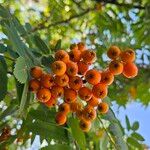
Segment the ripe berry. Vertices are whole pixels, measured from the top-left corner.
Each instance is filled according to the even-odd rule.
[[[77,45],[78,47],[78,51],[79,49],[82,53],[85,49],[86,51],[86,47],[85,44],[83,42],[79,42]]]
[[[106,97],[107,95],[108,89],[107,91],[107,86],[104,84],[98,83],[98,84],[93,86],[92,91],[93,95],[97,98],[101,98],[102,99]]]
[[[90,106],[94,107],[98,105],[100,101],[99,99],[93,96],[92,97],[88,102],[87,102],[89,106]]]
[[[75,50],[73,49],[78,50],[78,45],[76,44],[71,44],[70,47],[71,50]]]
[[[30,73],[33,78],[38,79],[41,77],[43,72],[41,67],[36,66],[32,68],[31,69]]]
[[[89,121],[87,121],[83,119],[81,120],[80,121],[79,125],[81,129],[85,132],[88,132],[90,130],[91,126],[91,122]]]
[[[61,76],[55,76],[55,79],[54,80],[56,84],[63,87],[68,85],[69,79],[68,75],[64,74]]]
[[[107,54],[110,59],[114,59],[113,60],[118,58],[121,52],[119,48],[120,47],[115,46],[111,46],[108,51]]]
[[[123,64],[121,62],[117,61],[113,60],[115,61],[111,61],[111,63],[109,65],[109,71],[115,75],[118,75],[122,73],[123,69]]]
[[[123,51],[121,54],[121,59],[122,61],[127,63],[128,62],[133,62],[135,59],[135,52],[131,49],[130,49]]]
[[[112,84],[114,80],[114,75],[109,71],[105,71],[101,73],[101,83],[108,85]]]
[[[79,89],[78,94],[81,99],[85,101],[89,101],[90,100],[92,96],[92,93],[91,89],[90,89],[87,87],[83,87]]]
[[[63,96],[64,92],[64,91],[63,87],[57,85],[53,85],[55,86],[52,86],[51,90],[51,94],[56,97],[60,97]]]
[[[38,90],[39,90],[40,86],[40,82],[39,81],[35,79],[31,79],[29,82],[29,90],[35,92]]]
[[[74,62],[76,62],[80,61],[81,57],[81,52],[79,50],[75,49],[74,48],[71,52],[70,50],[69,57],[70,55],[70,60]]]
[[[68,114],[70,111],[70,105],[67,103],[61,103],[63,104],[59,105],[59,112],[64,112],[62,113]]]
[[[37,98],[40,102],[44,103],[48,101],[51,97],[51,93],[50,90],[46,89],[47,88],[43,88],[39,90],[38,90],[37,94]]]
[[[75,101],[77,97],[77,94],[75,90],[68,88],[67,87],[64,91],[64,101],[67,103],[71,103]]]
[[[40,83],[42,84],[40,85],[46,88],[50,88],[54,83],[52,75],[48,74],[43,74],[41,77]]]
[[[109,109],[109,107],[107,103],[103,102],[99,104],[97,109],[98,109],[99,112],[103,114],[107,113]]]
[[[55,96],[51,95],[51,97],[48,101],[44,103],[46,106],[50,108],[56,105],[57,101],[57,98]]]
[[[78,90],[82,87],[83,83],[81,78],[77,76],[73,76],[75,77],[71,77],[69,83],[69,87],[75,90]]]
[[[135,78],[133,77],[137,76],[138,72],[138,70],[137,66],[133,63],[129,62],[131,63],[126,63],[123,68],[123,75],[128,78]]]
[[[62,125],[66,123],[67,119],[66,114],[62,112],[58,112],[56,115],[55,120],[58,125]]]
[[[96,58],[96,53],[94,51],[90,50],[86,50],[82,52],[82,57],[84,62],[88,64],[89,62],[90,64],[94,62]]]
[[[66,73],[70,76],[75,76],[78,72],[78,67],[76,63],[70,61],[69,63],[68,61],[67,65],[66,63],[67,67]]]
[[[76,116],[79,120],[83,119],[83,110],[81,109],[82,110],[77,110],[76,112]]]
[[[92,69],[88,71],[87,72],[85,76],[86,81],[89,83],[93,85],[95,85],[99,83],[101,79],[101,75],[100,72],[94,69]]]
[[[78,67],[78,74],[83,75],[87,72],[89,65],[82,61],[81,61],[77,63]]]
[[[66,71],[66,64],[62,61],[56,61],[54,62],[53,62],[51,67],[54,74],[59,76],[63,75]]]
[[[70,104],[70,108],[72,112],[76,112],[82,109],[82,104],[79,102],[76,101]]]
[[[67,63],[69,60],[69,56],[67,52],[63,50],[60,50],[56,52],[55,55],[55,59],[60,61],[64,61],[62,62]]]

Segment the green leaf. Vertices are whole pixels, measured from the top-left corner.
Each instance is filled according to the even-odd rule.
[[[129,137],[128,136],[127,141],[128,143],[133,146],[139,148],[141,148],[141,146],[138,141],[133,138]]]
[[[7,49],[3,44],[0,44],[0,53],[4,53],[8,50]]]
[[[35,35],[34,38],[35,43],[38,48],[39,48],[40,52],[42,52],[44,54],[49,54],[49,50],[50,51],[47,45],[46,44],[39,36]]]
[[[27,71],[27,67],[25,59],[22,57],[21,57],[17,58],[17,59],[14,70],[14,74],[17,80],[21,83],[25,83],[27,79],[28,76]]]
[[[1,4],[0,6],[0,17],[7,18],[11,15],[9,13]]]
[[[56,51],[61,49],[61,39],[59,39],[56,44],[54,50]]]
[[[129,131],[131,127],[130,124],[128,116],[125,116],[127,128],[128,132]]]
[[[134,122],[132,126],[132,130],[134,130],[134,131],[139,129],[139,122],[135,121],[137,122]]]
[[[47,67],[50,68],[50,65],[54,62],[54,58],[51,56],[43,56],[41,60],[42,64]]]
[[[7,74],[7,66],[5,61],[3,57],[4,56],[0,56],[0,84],[1,82],[0,87],[0,100],[3,100],[4,99],[6,94],[7,94],[7,85],[8,81]]]
[[[145,139],[141,136],[143,135],[138,134],[140,133],[135,132],[131,134],[131,136],[139,141],[145,141]]]
[[[73,138],[77,141],[77,143],[81,149],[85,149],[86,147],[86,141],[85,136],[83,132],[80,128],[79,125],[79,121],[78,120],[74,118],[70,118],[68,122],[69,122],[69,126],[71,127],[71,130]]]
[[[69,146],[64,144],[57,144],[53,145],[50,145],[43,148],[40,150],[71,150],[73,149]]]

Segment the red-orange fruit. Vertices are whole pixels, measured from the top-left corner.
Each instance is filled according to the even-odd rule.
[[[30,73],[33,78],[38,79],[41,77],[43,72],[41,67],[36,66],[32,68],[31,69]]]
[[[128,78],[135,78],[133,77],[137,76],[138,72],[138,70],[137,66],[133,63],[126,63],[123,68],[123,75]]]
[[[60,97],[63,96],[64,92],[64,91],[63,87],[57,85],[53,85],[55,86],[52,86],[51,90],[51,94],[56,97]]]
[[[54,80],[56,84],[63,87],[68,85],[69,79],[68,75],[66,74],[61,75],[63,76],[55,76]]]
[[[119,47],[115,46],[111,46],[108,51],[107,54],[110,59],[116,59],[120,56],[121,50],[120,51]]]
[[[100,82],[101,78],[101,76],[100,72],[94,69],[90,69],[92,70],[88,70],[85,76],[86,81],[91,84],[94,85],[98,84]]]
[[[123,71],[123,64],[121,62],[114,60],[115,61],[111,61],[111,63],[109,65],[109,71],[115,75],[118,75],[122,73]]]
[[[90,130],[91,126],[91,122],[89,121],[87,121],[83,119],[81,119],[79,125],[82,130],[82,131],[87,132]]]
[[[83,119],[83,110],[81,109],[82,110],[77,110],[76,112],[76,116],[79,120]]]
[[[84,62],[86,63],[90,63],[90,64],[94,62],[96,59],[96,53],[94,51],[90,50],[86,50],[82,52],[82,57]]]
[[[114,75],[109,71],[105,71],[101,73],[101,83],[108,85],[111,85],[113,83],[114,79]]]
[[[59,76],[63,75],[66,71],[66,64],[62,61],[56,61],[52,63],[51,68],[54,74]]]
[[[48,101],[51,97],[51,93],[49,89],[44,88],[40,88],[42,89],[38,90],[37,94],[37,98],[40,102],[44,103]]]
[[[73,50],[69,52],[70,60],[74,62],[76,62],[80,61],[81,57],[81,52],[79,51],[80,50],[74,49]]]
[[[96,106],[100,103],[100,100],[97,98],[93,96],[92,97],[88,102],[87,102],[89,106],[95,107]]]
[[[97,109],[98,109],[99,112],[103,114],[104,114],[108,112],[109,108],[108,104],[105,102],[103,102],[99,104]]]
[[[108,92],[107,86],[105,84],[99,83],[98,84],[93,86],[92,91],[93,95],[97,98],[101,98],[102,99],[106,97]]]
[[[66,114],[62,112],[58,112],[56,115],[55,120],[58,125],[62,125],[66,123],[67,119]]]
[[[29,82],[29,90],[35,92],[40,88],[40,82],[39,81],[35,79],[31,79]]]
[[[71,44],[70,47],[71,50],[75,50],[73,49],[78,50],[78,45],[76,44]]]
[[[133,62],[135,59],[135,53],[132,49],[128,49],[124,51],[121,53],[121,59],[122,61],[127,63],[128,62]]]
[[[96,119],[96,110],[92,107],[87,106],[87,107],[84,108],[83,113],[83,118],[88,121],[92,121]]]
[[[90,100],[92,96],[92,93],[91,89],[90,89],[87,87],[83,87],[79,89],[78,94],[81,99],[85,101],[89,101]]]
[[[69,83],[69,87],[75,90],[78,90],[82,87],[83,83],[81,78],[77,76],[73,76],[75,77],[71,77]]]
[[[64,91],[64,101],[67,103],[71,103],[75,101],[77,97],[77,92],[75,90],[68,88],[67,87]]]
[[[40,85],[46,88],[50,88],[54,83],[53,78],[53,76],[49,74],[43,74],[41,77],[40,83],[42,84]]]
[[[75,76],[78,72],[78,67],[76,63],[70,61],[69,63],[68,61],[67,65],[66,63],[67,67],[66,73],[70,76]]]
[[[60,61],[64,61],[62,62],[67,63],[69,60],[69,56],[67,52],[63,50],[60,50],[56,52],[55,55],[55,59]]]
[[[89,65],[82,61],[80,61],[77,63],[78,67],[78,74],[83,75],[86,73],[89,67]]]
[[[74,101],[76,102],[74,102],[70,104],[70,108],[72,112],[76,112],[82,109],[83,106],[82,105],[80,102]]]
[[[51,95],[51,97],[48,101],[44,103],[46,106],[50,108],[56,105],[57,101],[57,98],[55,96]]]
[[[64,112],[62,113],[68,114],[70,111],[70,105],[67,103],[61,103],[63,104],[59,105],[59,112]]]
[[[80,50],[82,52],[86,50],[86,47],[84,43],[82,42],[80,42],[76,45],[78,46],[78,50]]]

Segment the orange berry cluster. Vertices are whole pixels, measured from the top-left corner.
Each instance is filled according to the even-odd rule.
[[[107,103],[102,101],[107,95],[108,91],[108,87],[114,80],[114,75],[122,74],[129,78],[136,76],[137,72],[136,66],[132,63],[135,58],[134,50],[129,50],[121,52],[119,48],[115,46],[111,46],[107,53],[108,57],[112,59],[108,67],[105,71],[100,71],[93,68],[89,65],[93,64],[96,59],[96,53],[91,50],[87,50],[84,43],[80,42],[81,43],[71,45],[69,52],[62,50],[58,50],[55,54],[55,60],[50,67],[53,73],[46,73],[39,67],[35,67],[31,69],[31,73],[32,79],[30,80],[29,87],[30,90],[36,93],[36,96],[39,102],[43,103],[47,106],[50,107],[58,105],[58,112],[55,118],[57,124],[61,125],[65,124],[67,120],[67,115],[72,112],[80,121],[80,128],[86,132],[90,130],[91,126],[91,122],[96,118],[97,112],[104,114],[108,112],[109,108]]]

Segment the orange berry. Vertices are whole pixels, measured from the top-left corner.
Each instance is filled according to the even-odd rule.
[[[98,84],[93,86],[92,90],[93,94],[96,98],[101,98],[102,99],[106,97],[108,92],[107,87],[105,84],[98,83]]]
[[[85,49],[86,51],[86,47],[85,44],[83,42],[79,42],[77,45],[78,47],[78,51],[79,49],[82,53]]]
[[[81,109],[82,110],[77,110],[76,112],[76,116],[79,120],[83,119],[83,110]]]
[[[83,87],[79,89],[78,94],[81,99],[85,101],[89,101],[90,100],[92,96],[92,93],[91,89],[90,89],[87,87]]]
[[[73,76],[75,77],[71,77],[69,83],[70,88],[75,89],[73,90],[78,90],[82,87],[83,83],[81,78],[77,76]]]
[[[108,104],[105,102],[103,102],[99,104],[97,109],[98,109],[99,112],[103,114],[104,114],[108,112],[109,108]]]
[[[105,71],[101,73],[101,83],[108,85],[112,84],[114,80],[114,75],[109,71]]]
[[[29,90],[35,92],[40,88],[40,82],[39,81],[35,79],[31,79],[29,82]]]
[[[82,109],[82,104],[80,102],[76,102],[76,101],[72,103],[71,102],[70,107],[72,112],[76,112]]]
[[[132,49],[128,49],[126,50],[121,53],[121,60],[124,62],[133,62],[135,59],[135,53]]]
[[[58,125],[62,125],[66,123],[67,119],[66,114],[62,112],[58,112],[56,115],[55,120]]]
[[[55,86],[52,86],[51,90],[51,94],[56,97],[60,97],[63,96],[64,92],[64,91],[63,87],[57,85],[53,85]]]
[[[75,101],[77,97],[77,94],[75,90],[68,88],[67,87],[64,91],[64,101],[67,103],[71,103]]]
[[[52,87],[52,86],[54,83],[52,75],[48,74],[43,74],[41,77],[40,83],[42,84],[40,85],[46,88],[48,88]]]
[[[115,75],[118,75],[122,73],[123,69],[123,64],[121,62],[117,61],[113,60],[115,61],[111,61],[111,63],[109,65],[109,71]]]
[[[138,72],[138,70],[137,66],[133,63],[129,62],[131,63],[126,63],[123,68],[123,75],[128,78],[135,78],[133,77],[137,76]]]
[[[78,74],[83,75],[87,72],[89,65],[82,61],[81,61],[77,63],[78,67]]]
[[[38,90],[37,94],[37,98],[40,102],[44,103],[48,101],[51,97],[51,93],[50,90],[46,89],[47,88],[43,88],[39,90]]]
[[[82,57],[84,62],[87,63],[93,63],[95,61],[96,57],[96,53],[94,51],[90,50],[86,50],[82,52]]]
[[[56,105],[57,101],[57,98],[52,95],[50,99],[46,102],[44,104],[48,107],[50,108]]]
[[[83,118],[88,121],[92,121],[96,119],[96,110],[92,107],[86,107],[85,109],[84,107],[83,114]]]
[[[54,62],[53,62],[51,66],[53,73],[59,76],[63,75],[66,71],[66,64],[62,61],[56,61]]]
[[[85,76],[86,81],[91,84],[94,85],[98,84],[100,82],[101,78],[101,76],[100,72],[94,69],[90,69],[92,70],[88,70]]]
[[[69,60],[69,56],[67,52],[63,50],[60,50],[56,52],[55,55],[55,59],[59,61],[64,61],[62,62],[67,63]]]
[[[78,67],[76,63],[69,61],[71,62],[69,62],[65,65],[67,65],[67,70],[66,71],[69,76],[75,76],[78,72]]]
[[[43,72],[41,67],[36,66],[32,68],[31,69],[30,73],[33,78],[38,79],[41,77]]]
[[[115,46],[111,46],[108,51],[107,54],[110,59],[117,59],[119,56],[121,52],[122,51],[118,48],[120,47]]]
[[[62,113],[68,114],[70,111],[70,105],[67,103],[61,103],[63,104],[59,105],[59,112],[64,112]]]
[[[79,125],[81,129],[85,132],[88,132],[90,130],[91,126],[91,122],[89,121],[87,121],[83,119],[81,120],[80,121]]]
[[[68,85],[69,79],[68,75],[64,74],[61,76],[55,76],[55,79],[54,80],[56,84],[63,87]]]
[[[70,47],[71,50],[75,50],[73,49],[78,50],[78,45],[76,44],[71,44]]]
[[[100,101],[99,99],[93,96],[92,97],[88,102],[87,102],[89,106],[90,106],[94,107],[98,105]]]
[[[70,50],[69,57],[70,55],[70,60],[74,62],[76,62],[80,61],[81,57],[81,52],[79,50],[75,49],[74,48],[71,52]]]

